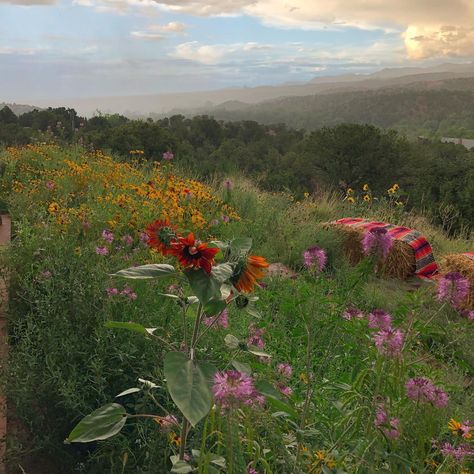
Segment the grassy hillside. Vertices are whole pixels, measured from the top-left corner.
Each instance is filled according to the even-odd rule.
[[[38,472],[42,465],[49,474],[167,472],[171,472],[240,473],[461,473],[473,468],[469,420],[474,419],[474,360],[472,352],[473,321],[446,302],[437,300],[435,282],[386,280],[374,272],[374,259],[366,258],[353,268],[347,264],[340,235],[325,225],[328,221],[350,215],[403,224],[421,230],[432,243],[437,259],[446,253],[472,250],[472,242],[449,238],[419,215],[385,200],[354,206],[331,194],[306,195],[299,200],[291,194],[263,192],[242,176],[229,176],[227,181],[202,183],[170,163],[122,163],[100,152],[86,153],[81,147],[30,146],[23,149],[10,149],[0,155],[5,168],[0,193],[14,220],[14,237],[9,255],[1,263],[11,271],[10,360],[4,379],[10,404],[21,427],[10,441],[8,459],[12,471]],[[123,268],[136,269],[135,265],[167,263],[179,268],[174,254],[153,250],[143,235],[146,224],[167,217],[184,236],[191,230],[211,248],[214,240],[233,243],[216,255],[215,267],[250,244],[235,238],[252,237],[252,253],[288,266],[294,277],[268,274],[250,294],[220,293],[207,308],[206,318],[227,310],[227,324],[199,324],[199,310],[184,298],[196,294],[200,300],[208,280],[187,286],[201,270],[191,269],[167,279],[125,280],[110,275]],[[179,358],[189,355],[187,344],[191,333],[199,334],[198,363],[207,360],[222,374],[247,380],[238,394],[253,386],[252,400],[225,406],[214,382],[214,397],[209,413],[188,432],[183,463],[175,461],[183,444],[182,429],[166,418],[174,415],[181,426],[184,414],[173,401],[173,371],[164,373],[170,344]],[[120,403],[131,416],[120,433],[103,440],[65,445],[63,441],[79,420],[102,405]],[[390,331],[404,340],[390,351],[381,341],[383,329],[373,324],[375,309],[382,310]],[[304,264],[303,251],[317,244],[328,256],[324,269]],[[418,382],[432,388],[416,396],[414,388]],[[177,388],[185,391],[186,377],[182,377]],[[209,382],[195,383],[205,391]],[[151,337],[143,328],[155,328]],[[116,396],[131,387],[129,395]]]

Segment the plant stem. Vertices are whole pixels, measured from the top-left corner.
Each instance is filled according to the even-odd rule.
[[[200,302],[194,326],[190,347],[189,355],[191,361],[195,361],[195,348],[198,337],[200,325],[203,313],[203,306]],[[186,445],[186,440],[188,432],[189,426],[189,421],[183,416],[183,420],[181,432],[181,442],[179,456],[179,460],[184,460],[185,451]]]

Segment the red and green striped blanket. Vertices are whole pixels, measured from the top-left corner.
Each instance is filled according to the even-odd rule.
[[[438,272],[438,266],[434,258],[432,248],[426,238],[418,231],[401,226],[379,222],[370,221],[360,218],[343,218],[333,222],[334,224],[350,226],[361,228],[368,231],[377,227],[384,227],[390,235],[395,239],[402,241],[409,245],[414,251],[416,266],[415,275],[422,278],[433,278]]]

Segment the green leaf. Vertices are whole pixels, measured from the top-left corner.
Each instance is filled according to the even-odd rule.
[[[258,347],[254,346],[247,346],[247,351],[255,355],[260,357],[264,357],[271,358],[272,356],[260,350]]]
[[[127,419],[127,414],[124,407],[116,403],[112,403],[101,407],[85,417],[78,423],[69,435],[65,442],[67,443],[76,442],[88,442],[107,439],[118,433],[124,425]]]
[[[247,255],[250,251],[252,246],[252,239],[250,238],[245,237],[243,238],[237,238],[231,241],[230,246],[232,253],[233,254],[237,256],[243,256]]]
[[[234,350],[238,348],[240,343],[239,339],[231,334],[227,334],[224,339],[224,341],[227,347]]]
[[[190,285],[193,291],[198,298],[200,302],[204,305],[212,299],[220,299],[220,283],[215,279],[211,276],[207,274],[203,269],[199,269],[197,270],[187,270],[185,273],[188,279]]]
[[[147,334],[147,330],[145,327],[140,324],[131,322],[112,321],[108,321],[103,325],[107,328],[112,329],[123,329],[142,334]]]
[[[231,362],[233,366],[237,371],[250,375],[252,374],[252,370],[251,368],[248,364],[244,363],[234,360],[231,361]]]
[[[263,380],[255,382],[255,386],[258,391],[266,397],[266,401],[271,407],[277,411],[282,411],[288,414],[292,419],[297,419],[298,415],[295,409],[286,403],[281,399],[281,394],[273,385],[266,381]]]
[[[170,472],[174,473],[185,474],[193,472],[193,467],[186,462],[182,460],[177,460],[173,465]]]
[[[222,283],[230,279],[231,276],[233,275],[235,264],[226,263],[222,263],[213,267],[211,273],[214,279],[215,278],[218,282]]]
[[[134,388],[130,388],[122,392],[115,396],[115,398],[116,398],[128,395],[133,393],[140,392],[141,390],[141,389],[137,387],[132,387]]]
[[[131,279],[144,279],[163,278],[177,275],[175,268],[171,265],[167,264],[148,264],[140,266],[134,267],[122,270],[110,275]]]
[[[209,316],[214,316],[222,312],[227,306],[226,302],[222,300],[214,300],[214,299],[210,301],[204,306],[204,313]]]
[[[210,386],[212,377],[216,370],[212,365],[202,362],[191,361],[183,352],[171,352],[165,355],[164,366],[164,372],[167,382],[168,390],[173,400],[178,407],[189,422],[194,426],[203,418],[207,415],[211,407],[212,399],[212,394]]]

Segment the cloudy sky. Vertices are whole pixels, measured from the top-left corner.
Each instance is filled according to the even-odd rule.
[[[203,90],[231,87],[306,81],[315,76],[352,72],[365,73],[386,67],[428,65],[447,61],[466,62],[474,59],[474,0],[144,0],[0,0],[0,100],[23,102],[34,99],[126,95]]]

